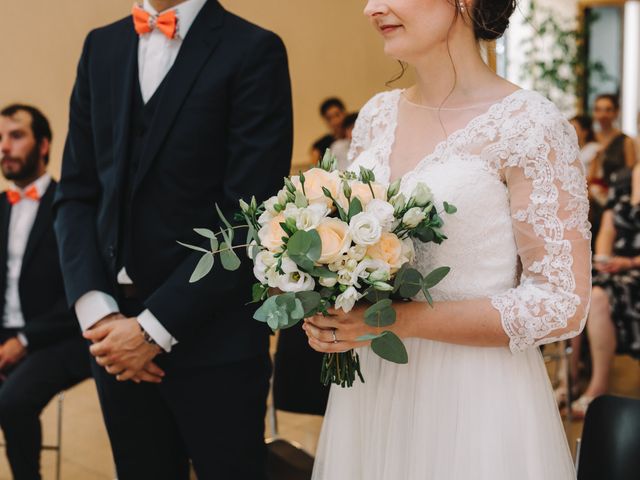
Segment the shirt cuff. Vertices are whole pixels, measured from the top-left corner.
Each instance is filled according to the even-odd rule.
[[[140,314],[137,318],[138,322],[147,333],[165,352],[169,353],[174,345],[176,345],[178,342],[165,328],[151,312],[147,309]]]
[[[27,338],[24,334],[24,333],[21,332],[17,334],[17,338],[19,341],[23,346],[23,347],[27,348],[29,343]]]
[[[112,314],[120,312],[117,302],[112,296],[100,291],[92,290],[80,297],[75,304],[75,311],[81,327],[82,331],[86,331],[105,317]]]

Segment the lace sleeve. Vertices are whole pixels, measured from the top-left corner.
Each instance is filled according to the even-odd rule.
[[[375,119],[384,108],[385,104],[388,103],[388,93],[384,92],[376,95],[369,100],[362,108],[359,112],[352,134],[352,139],[347,157],[349,165],[355,161],[361,153],[369,148],[372,142],[373,137],[374,123]]]
[[[510,338],[510,348],[514,353],[525,349],[575,336],[584,328],[590,300],[591,284],[591,271],[590,226],[588,220],[588,204],[584,169],[578,158],[578,148],[575,132],[557,110],[542,112],[543,121],[531,121],[522,128],[522,135],[507,140],[508,150],[501,155],[502,166],[501,172],[508,186],[514,234],[522,267],[519,286],[491,298],[492,304],[500,313],[504,330]]]

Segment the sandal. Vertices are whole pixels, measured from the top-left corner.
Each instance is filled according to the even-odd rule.
[[[571,412],[573,417],[577,419],[584,419],[588,408],[590,404],[595,398],[583,395],[578,399],[572,403],[571,408]]]

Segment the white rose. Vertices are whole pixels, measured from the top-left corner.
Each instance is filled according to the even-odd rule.
[[[263,250],[257,254],[254,263],[253,272],[255,277],[260,283],[264,284],[268,284],[268,271],[276,264],[276,260],[272,253],[268,251]]]
[[[337,278],[333,277],[320,277],[318,281],[321,286],[325,287],[330,288],[334,287],[337,283]]]
[[[382,226],[376,217],[372,213],[361,212],[352,218],[349,225],[349,231],[354,242],[359,245],[372,245],[378,242],[382,233]]]
[[[353,308],[356,302],[361,298],[361,294],[353,287],[349,287],[348,289],[337,297],[335,303],[335,308],[337,309],[341,308],[346,313],[350,312]]]
[[[365,207],[365,212],[374,215],[378,220],[383,229],[387,231],[389,230],[394,220],[394,208],[389,202],[379,199],[374,199]]]
[[[420,207],[415,207],[408,210],[404,215],[402,220],[405,225],[410,228],[415,228],[419,224],[427,217]]]
[[[314,289],[315,285],[315,281],[309,274],[300,271],[297,265],[292,260],[287,257],[283,257],[281,267],[285,275],[279,275],[277,285],[278,288],[284,292],[293,292],[310,291]]]
[[[414,190],[412,195],[417,205],[423,207],[433,200],[433,196],[432,192],[429,187],[425,183],[419,182],[416,186]]]
[[[317,228],[320,224],[323,218],[327,215],[329,211],[325,204],[313,204],[306,208],[299,209],[296,219],[296,227],[300,230],[309,231]]]

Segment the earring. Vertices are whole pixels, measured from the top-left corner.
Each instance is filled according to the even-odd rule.
[[[461,12],[464,12],[466,9],[466,7],[463,0],[458,0],[458,6]]]

